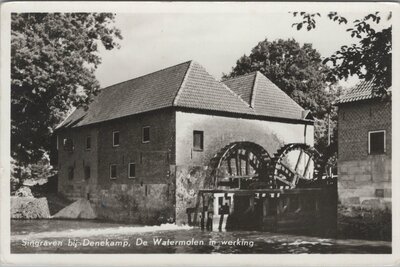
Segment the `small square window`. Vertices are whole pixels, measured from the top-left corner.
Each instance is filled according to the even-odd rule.
[[[69,151],[72,152],[74,148],[73,141],[71,138],[64,138],[63,141],[63,146],[65,151]]]
[[[113,164],[111,164],[110,167],[110,179],[116,179],[117,177],[117,165]]]
[[[204,135],[203,131],[193,131],[193,149],[198,151],[202,151],[204,148]]]
[[[86,139],[86,150],[90,150],[91,148],[91,136],[87,136]]]
[[[379,130],[381,131],[373,131],[369,132],[368,140],[368,144],[369,154],[384,154],[386,151],[386,143],[385,145],[386,139],[386,135],[385,137],[386,132],[383,130]]]
[[[91,173],[91,171],[90,166],[85,166],[84,172],[85,178],[86,180],[90,179]]]
[[[73,180],[74,176],[74,167],[69,167],[68,170],[68,178],[69,180]]]
[[[114,148],[115,146],[119,146],[120,144],[120,135],[119,131],[114,131],[113,134],[113,144]]]
[[[135,178],[136,176],[136,167],[135,163],[129,163],[128,168],[128,172],[129,176],[127,177],[131,178]]]
[[[144,127],[142,129],[142,142],[145,143],[150,142],[150,127],[148,126]]]

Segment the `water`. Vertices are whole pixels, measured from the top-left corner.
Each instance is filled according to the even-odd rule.
[[[150,226],[128,225],[91,221],[55,220],[11,220],[11,253],[18,253],[218,253],[223,254],[236,253],[249,254],[254,253],[271,254],[294,253],[292,254],[307,253],[327,254],[342,253],[372,253],[376,254],[391,253],[391,242],[344,239],[330,239],[298,235],[252,231],[211,232],[193,228],[186,226],[180,227],[173,225]]]

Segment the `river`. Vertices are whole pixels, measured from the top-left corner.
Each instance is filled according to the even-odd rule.
[[[289,253],[293,254],[308,253],[326,254],[349,253],[359,254],[364,253],[384,254],[391,253],[391,242],[381,241],[372,241],[348,239],[333,239],[299,235],[253,231],[204,231],[185,226],[180,227],[172,224],[157,226],[146,226],[117,224],[95,221],[57,220],[11,220],[11,253],[18,253],[212,253],[225,254],[234,253],[249,254],[253,253],[266,254],[280,254]]]

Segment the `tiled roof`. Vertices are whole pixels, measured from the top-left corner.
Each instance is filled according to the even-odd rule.
[[[193,62],[179,91],[175,100],[174,105],[180,107],[184,107],[218,111],[232,112],[237,113],[254,114],[254,112],[245,101],[244,101],[228,87],[211,76],[202,66],[197,63]]]
[[[275,85],[259,72],[221,82],[212,77],[201,65],[193,61],[189,61],[152,73],[102,89],[90,104],[87,110],[80,108],[75,111],[57,128],[81,126],[96,123],[145,112],[173,106],[251,115],[257,115],[296,119],[302,119],[302,113],[303,109]]]
[[[302,119],[304,109],[261,73],[257,71],[252,73],[222,81],[243,98],[254,110],[257,115],[286,118],[298,119]]]
[[[340,104],[345,103],[357,101],[371,99],[376,97],[377,96],[373,94],[373,81],[362,81],[343,96],[336,102],[336,104]]]
[[[222,82],[225,84],[235,92],[245,101],[250,105],[251,103],[252,93],[255,80],[256,76],[256,72],[251,73],[236,77],[225,80]]]
[[[81,108],[76,110],[64,121],[60,127],[73,127],[96,123],[126,116],[145,112],[171,106],[189,68],[191,62],[187,62],[158,71],[104,88],[99,93],[90,104],[87,111]]]

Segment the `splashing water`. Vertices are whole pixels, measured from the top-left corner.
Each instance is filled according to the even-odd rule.
[[[85,229],[69,229],[61,231],[48,231],[36,233],[30,233],[27,235],[13,235],[11,239],[21,239],[50,238],[57,238],[88,237],[92,237],[102,235],[129,235],[141,233],[156,232],[168,231],[179,230],[189,230],[194,228],[187,226],[178,226],[174,224],[163,224],[159,226],[124,226],[103,228]]]

